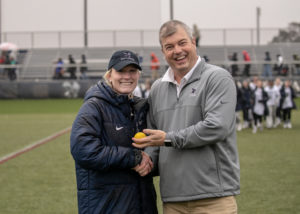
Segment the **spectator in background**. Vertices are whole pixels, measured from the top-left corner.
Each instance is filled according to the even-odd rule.
[[[239,71],[238,65],[235,63],[234,62],[231,66],[231,68],[232,76],[234,77],[236,76],[238,71]],[[238,61],[238,57],[236,52],[234,52],[230,59],[231,61],[236,62]]]
[[[279,102],[280,101],[281,97],[278,98],[280,100],[277,102],[277,104],[278,104],[276,108],[276,117],[274,127],[276,128],[279,124],[280,126],[281,120],[281,111],[280,102]],[[274,89],[275,90],[277,91],[275,92],[281,96],[280,94],[280,90],[282,86],[282,83],[280,78],[278,76],[275,80]]]
[[[275,88],[273,80],[269,80],[268,83],[268,84],[265,88],[266,93],[267,93],[269,98],[267,102],[268,114],[266,118],[266,127],[269,128],[275,127],[276,115],[276,110],[279,104],[280,96],[280,95],[279,91]]]
[[[201,38],[200,34],[200,30],[199,30],[197,25],[195,23],[193,26],[193,36],[195,39],[197,49],[199,46],[200,38]]]
[[[77,71],[76,63],[72,55],[71,54],[68,56],[69,62],[69,68],[68,66],[67,71],[70,75],[70,79],[74,79],[78,78],[76,76],[76,69]]]
[[[137,85],[133,92],[133,95],[139,97],[144,98],[143,90],[140,84],[137,84]]]
[[[266,103],[268,99],[268,95],[264,90],[263,85],[261,80],[258,80],[256,84],[257,85],[256,89],[253,92],[253,108],[252,106],[253,112],[253,118],[254,120],[253,131],[251,132],[255,133],[257,132],[257,128],[259,128],[262,132],[263,128],[263,117],[267,115],[267,108]]]
[[[147,98],[148,98],[152,84],[152,83],[151,79],[147,78],[145,81],[145,82],[144,97]]]
[[[6,57],[5,52],[6,51],[2,51],[1,53],[0,60],[0,65],[6,64],[5,63]],[[5,74],[4,69],[0,68],[0,73],[2,73],[4,75]]]
[[[236,118],[236,127],[237,131],[241,131],[243,126],[242,123],[241,116],[243,101],[243,96],[242,91],[240,85],[240,83],[236,81],[237,97],[237,101],[235,110]]]
[[[248,80],[244,80],[242,83],[241,93],[242,97],[242,103],[243,121],[243,128],[248,128],[251,124],[252,118],[253,116],[251,108],[252,106],[251,100],[252,96],[252,91],[249,86],[249,82]]]
[[[157,56],[156,56],[154,52],[153,51],[150,55],[151,59],[151,66],[150,64],[152,79],[153,81],[159,78],[160,60],[159,62],[159,60]]]
[[[300,63],[296,63],[294,64],[295,66],[297,76],[298,75],[300,75]],[[293,60],[296,62],[296,61],[300,61],[300,58],[298,54],[294,54],[293,56]]]
[[[83,79],[87,79],[87,77],[86,73],[88,69],[86,59],[86,55],[84,54],[81,55],[80,70],[81,75],[80,78]]]
[[[291,84],[290,80],[286,80],[280,91],[281,98],[280,103],[280,104],[282,111],[282,118],[284,123],[283,128],[292,128],[291,119],[291,113],[292,109],[296,109],[296,106],[294,100],[296,97],[294,90],[291,86]]]
[[[129,214],[157,214],[156,199],[156,195],[151,174],[146,176],[151,170],[153,166],[151,159],[146,153],[132,146],[132,138],[136,132],[142,131],[146,126],[146,116],[148,105],[146,100],[133,96],[132,93],[138,82],[140,75],[141,67],[137,57],[133,52],[126,50],[114,52],[108,64],[108,70],[104,76],[104,81],[99,82],[88,90],[85,96],[85,101],[78,113],[72,127],[71,138],[71,152],[75,161],[76,169],[78,196],[78,204],[79,214],[91,213],[95,213],[115,214],[120,213]]]
[[[205,61],[206,62],[208,63],[210,60],[207,55],[204,55],[203,58]]]
[[[283,63],[283,57],[279,54],[277,54],[276,59],[277,57],[277,62],[274,66],[274,71],[276,71],[276,72],[279,77],[282,73]]]
[[[137,85],[133,93],[136,96],[144,98],[147,98],[149,95],[152,83],[151,79],[147,78],[145,81],[144,86],[143,88],[141,84],[139,84]]]
[[[16,80],[17,76],[16,71],[16,67],[11,67],[7,69],[8,73],[8,76],[11,81]],[[13,56],[11,56],[6,58],[10,59],[9,60],[10,65],[12,66],[16,66],[17,64],[17,62]]]
[[[58,62],[57,60],[55,69],[53,79],[63,79],[64,77],[64,70],[63,63],[64,65],[62,58],[58,58]]]
[[[253,76],[252,79],[252,81],[250,81],[249,86],[252,91],[254,91],[256,89],[257,85],[257,81],[259,80],[258,76]]]
[[[250,75],[250,70],[251,66],[249,62],[251,62],[251,59],[249,53],[245,50],[242,51],[242,52],[245,64],[243,72],[243,76],[249,77]]]
[[[271,78],[272,76],[272,70],[270,62],[271,60],[270,54],[267,50],[267,52],[265,52],[265,57],[264,61],[268,63],[266,63],[264,64],[264,68],[263,77],[267,78]]]
[[[4,73],[6,76],[7,74],[10,79],[10,74],[11,68],[9,67],[11,64],[10,58],[10,54],[7,52],[5,55],[4,62],[5,66],[8,66],[4,68]]]

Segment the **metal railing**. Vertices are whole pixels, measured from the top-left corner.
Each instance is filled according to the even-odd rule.
[[[38,65],[31,65],[26,71],[22,70],[22,65],[0,65],[0,79],[8,79],[8,72],[14,68],[17,76],[16,80],[48,80],[52,79],[55,71],[56,65],[54,64],[40,64]],[[212,61],[208,62],[219,66],[231,71],[231,65],[235,64],[239,67],[239,71],[235,77],[236,79],[240,79],[249,78],[243,75],[243,69],[246,63],[251,65],[250,76],[258,76],[264,79],[268,79],[269,77],[265,78],[263,75],[264,70],[263,65],[267,63],[265,61],[253,61],[249,62],[239,61]],[[300,65],[300,61],[285,61],[284,64],[289,68],[286,75],[278,75],[276,70],[274,72],[273,67],[278,63],[275,61],[271,61],[267,64],[271,64],[272,68],[273,77],[279,76],[285,78],[300,80],[300,73],[298,73],[296,65]],[[86,73],[87,78],[102,78],[102,77],[106,71],[106,67],[107,63],[101,62],[95,62],[89,63],[89,62],[85,65],[89,68]],[[67,71],[69,67],[73,67],[76,66],[76,73],[77,79],[81,79],[80,64],[73,65],[65,64],[61,67],[65,70],[64,79],[69,79],[70,75]],[[143,63],[142,66],[143,70],[142,75],[142,79],[151,77],[150,63]],[[168,67],[166,63],[162,62],[160,65],[159,75],[163,75]],[[31,69],[37,72],[30,72]]]
[[[3,42],[11,42],[16,44],[21,48],[67,48],[76,48],[85,46],[84,35],[84,31],[46,31],[42,32],[3,32],[1,36]],[[154,47],[159,46],[158,34],[158,30],[103,30],[101,31],[88,31],[87,35],[88,47],[122,47],[126,46],[137,47]],[[259,37],[260,44],[258,44],[257,34],[257,30],[252,28],[246,28],[244,29],[238,28],[236,29],[201,29],[201,34],[200,45],[208,46],[231,45],[264,45],[270,43],[273,37],[277,35],[280,29],[274,28],[263,28],[259,31],[260,39]]]

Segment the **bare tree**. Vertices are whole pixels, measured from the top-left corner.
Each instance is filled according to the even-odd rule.
[[[289,24],[288,28],[283,30],[284,29],[279,30],[279,32],[277,36],[273,37],[271,43],[280,43],[285,42],[300,43],[300,23],[294,22],[293,22]]]

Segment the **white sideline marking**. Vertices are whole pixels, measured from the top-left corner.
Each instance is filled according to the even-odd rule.
[[[71,130],[71,127],[69,127],[65,129],[57,132],[49,136],[31,144],[21,149],[9,154],[4,156],[0,158],[0,164],[7,162],[7,161],[12,159],[22,154],[32,150],[42,145],[55,139],[60,136],[64,135],[65,134]]]

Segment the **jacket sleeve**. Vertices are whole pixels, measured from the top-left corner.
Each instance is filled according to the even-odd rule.
[[[153,175],[158,175],[158,164],[160,147],[148,147],[143,151],[145,152],[150,156],[153,162],[154,167],[152,171],[153,173],[154,171]],[[148,111],[147,118],[147,128],[152,129],[157,129],[157,127],[155,125],[153,113],[151,110],[153,109],[151,105],[152,105],[151,98],[151,91],[150,94],[148,98],[149,106],[150,106],[150,110]]]
[[[168,132],[166,137],[172,141],[172,145],[176,148],[190,148],[201,147],[210,144],[221,142],[226,140],[227,136],[231,133],[235,131],[235,117],[236,95],[236,88],[234,83],[231,77],[227,75],[220,74],[220,76],[215,75],[208,80],[205,91],[205,102],[198,105],[203,105],[202,108],[204,109],[203,116],[203,120],[198,122],[194,125],[188,127],[177,132]]]
[[[82,167],[87,169],[100,170],[108,170],[113,168],[120,169],[129,169],[137,165],[136,162],[136,155],[139,151],[135,149],[125,147],[117,146],[109,146],[104,143],[101,135],[101,131],[103,122],[101,116],[100,116],[95,103],[88,101],[87,100],[81,108],[73,124],[71,134],[70,140],[71,144],[71,153],[76,163],[77,163]]]

